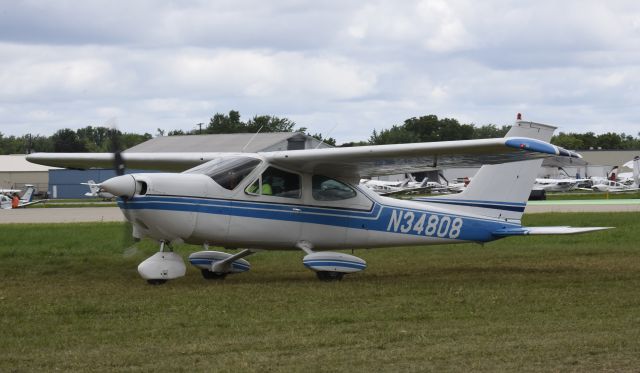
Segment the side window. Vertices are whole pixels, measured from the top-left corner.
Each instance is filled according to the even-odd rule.
[[[224,188],[229,190],[233,190],[245,177],[249,175],[260,162],[258,159],[240,159],[235,162],[230,162],[226,167],[222,167],[210,176],[214,181]]]
[[[335,201],[353,198],[357,195],[356,191],[346,184],[334,179],[319,175],[313,175],[312,180],[312,194],[314,199],[321,201]]]
[[[250,194],[265,195],[269,195],[278,197],[293,198],[300,198],[301,194],[300,186],[301,184],[301,179],[299,175],[278,169],[273,167],[268,167],[256,181],[246,188],[245,192]]]

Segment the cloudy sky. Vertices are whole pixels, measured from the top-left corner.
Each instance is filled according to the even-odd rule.
[[[76,128],[104,123],[115,117],[122,131],[157,133],[157,128],[190,130],[216,113],[239,110],[245,120],[259,113],[287,117],[315,132],[329,133],[340,142],[368,139],[373,129],[387,128],[410,117],[431,114],[477,124],[510,124],[518,111],[528,120],[559,125],[563,131],[625,132],[636,135],[640,132],[640,1],[513,1],[501,0],[347,1],[246,0],[194,1],[23,1],[2,1],[0,8],[0,132],[10,135],[33,133],[49,135],[61,128]]]

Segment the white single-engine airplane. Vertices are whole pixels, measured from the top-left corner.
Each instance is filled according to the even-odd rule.
[[[187,170],[181,173],[141,173],[118,176],[100,183],[100,189],[119,197],[119,206],[133,226],[133,235],[138,238],[147,237],[159,241],[160,251],[141,263],[138,268],[140,275],[150,283],[156,284],[184,276],[186,268],[182,257],[172,251],[169,243],[182,242],[203,246],[205,250],[190,255],[189,260],[208,279],[223,278],[228,274],[248,271],[251,265],[243,258],[259,250],[301,250],[306,254],[301,262],[322,280],[342,279],[343,275],[366,269],[365,261],[353,255],[330,251],[340,249],[476,242],[482,243],[510,236],[548,234],[571,234],[607,229],[603,227],[523,227],[521,219],[532,184],[545,156],[581,157],[577,154],[548,143],[555,127],[518,120],[505,138],[425,143],[251,153],[173,153],[31,154],[26,158],[34,163],[73,168],[104,167],[115,161],[117,169],[123,169],[122,159],[128,166],[142,169]],[[477,164],[485,164],[462,193],[417,201],[399,200],[381,196],[358,185],[360,178],[455,166],[466,167]],[[210,245],[244,249],[235,254],[208,250]]]
[[[44,200],[31,201],[35,192],[35,186],[28,184],[24,186],[26,188],[22,196],[20,199],[17,207],[20,208],[26,207],[31,205],[40,203],[46,201]],[[0,209],[12,209],[12,200],[9,196],[4,194],[0,194]]]

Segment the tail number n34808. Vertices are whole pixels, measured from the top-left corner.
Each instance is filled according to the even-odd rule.
[[[462,219],[458,217],[454,218],[444,215],[441,216],[433,214],[419,213],[412,211],[397,210],[393,209],[387,229],[387,231],[438,237],[455,239],[460,235],[463,223]]]

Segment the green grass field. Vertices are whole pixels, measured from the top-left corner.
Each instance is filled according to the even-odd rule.
[[[582,200],[605,199],[636,199],[640,198],[640,192],[634,192],[602,193],[583,191],[572,191],[568,192],[551,192],[546,194],[547,200]]]
[[[136,265],[157,249],[150,241],[139,244],[139,252],[123,251],[120,223],[57,225],[0,225],[0,371],[218,371],[222,372],[417,371],[637,371],[640,366],[640,218],[638,213],[594,214],[539,214],[525,217],[528,225],[614,226],[618,229],[577,236],[521,237],[506,239],[482,246],[473,244],[355,251],[370,264],[367,270],[336,283],[321,283],[301,264],[302,252],[262,252],[250,257],[252,272],[228,277],[224,282],[206,282],[195,269],[188,269],[187,277],[159,286],[150,286],[137,276]],[[177,250],[185,255],[200,248],[182,246]]]

